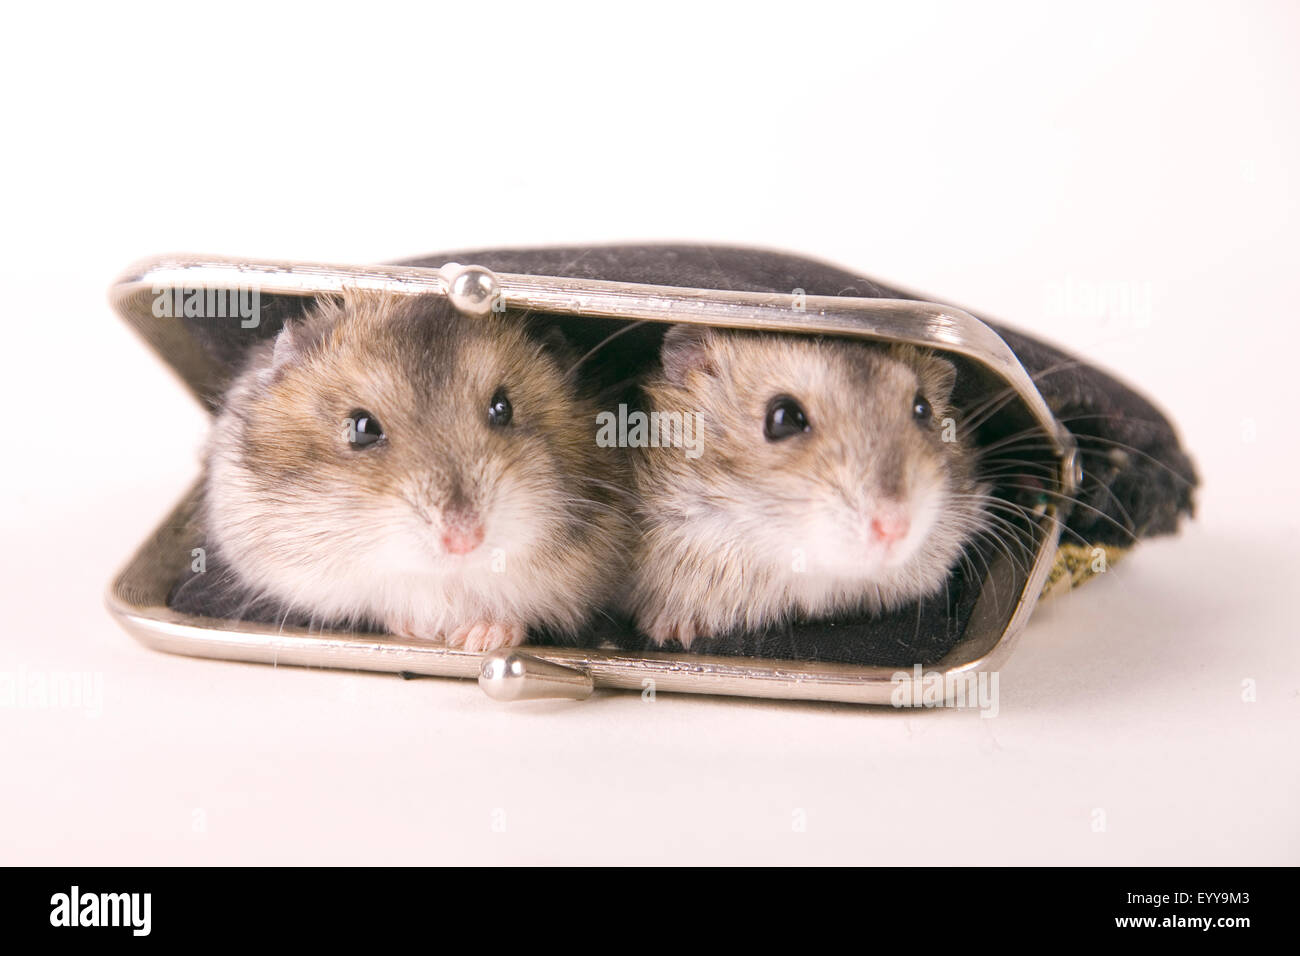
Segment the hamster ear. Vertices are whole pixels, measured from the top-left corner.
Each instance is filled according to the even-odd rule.
[[[580,357],[579,350],[563,331],[558,323],[546,317],[528,315],[523,318],[523,328],[527,340],[537,351],[539,357],[548,358],[553,361],[562,373],[567,376],[574,372]]]
[[[665,335],[661,349],[661,360],[664,375],[673,385],[683,386],[690,372],[697,371],[710,375],[717,375],[718,365],[713,345],[716,337],[709,326],[679,324],[672,327]]]
[[[341,315],[344,305],[341,300],[330,297],[319,300],[314,307],[301,316],[287,320],[275,337],[270,366],[264,372],[263,379],[268,381],[276,377],[286,368],[299,362],[328,332]]]
[[[932,402],[946,402],[951,399],[956,383],[958,373],[955,365],[940,354],[911,345],[894,345],[889,352],[894,358],[908,365],[916,372],[925,396]]]
[[[294,362],[306,351],[303,341],[306,337],[305,330],[299,328],[299,322],[295,320],[286,323],[276,336],[272,356],[270,371],[273,375]]]
[[[566,370],[577,360],[578,356],[574,346],[558,325],[553,324],[538,330],[537,339],[544,352],[550,354]]]
[[[957,381],[957,368],[953,363],[944,358],[932,354],[927,358],[922,375],[922,380],[928,395],[933,395],[932,401],[948,402],[951,398]]]

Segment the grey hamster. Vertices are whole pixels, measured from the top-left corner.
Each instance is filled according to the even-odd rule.
[[[257,349],[225,398],[208,446],[204,519],[211,540],[249,592],[329,625],[366,625],[474,651],[521,644],[531,627],[570,637],[580,630],[623,573],[629,544],[619,449],[598,448],[593,439],[595,409],[568,378],[564,352],[531,333],[517,314],[463,317],[439,297],[352,293],[324,300]]]
[[[974,456],[952,427],[950,402],[957,371],[948,360],[915,348],[792,335],[766,334],[678,325],[664,337],[661,371],[647,379],[644,389],[649,413],[676,415],[697,426],[693,456],[680,447],[645,447],[632,450],[640,535],[634,558],[634,584],[624,606],[655,644],[758,630],[780,621],[822,617],[841,612],[891,610],[940,590],[967,543],[987,523],[982,504],[987,490],[974,476]]]

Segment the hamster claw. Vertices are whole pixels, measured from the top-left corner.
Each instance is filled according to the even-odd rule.
[[[523,643],[526,633],[524,626],[517,622],[479,621],[462,626],[452,633],[448,640],[448,646],[462,648],[469,652],[479,653],[506,647],[512,647]]]
[[[653,619],[645,628],[646,632],[656,646],[662,646],[670,641],[675,640],[679,641],[684,649],[689,649],[692,642],[700,634],[695,621],[688,618],[675,618],[664,612]]]
[[[386,628],[393,635],[413,640],[443,643],[452,648],[461,649],[471,652],[483,652],[505,647],[512,647],[523,643],[528,629],[519,622],[485,621],[472,621],[447,634],[440,631],[429,631],[404,618],[393,617],[386,622]]]
[[[436,643],[442,643],[442,637],[440,633],[426,631],[417,626],[416,622],[404,617],[390,616],[384,623],[385,628],[391,635],[414,641]]]

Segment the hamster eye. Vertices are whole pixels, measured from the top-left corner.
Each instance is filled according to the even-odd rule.
[[[914,418],[918,423],[925,424],[931,420],[933,412],[930,403],[918,392],[913,399],[912,413]]]
[[[504,388],[498,388],[490,400],[488,410],[488,424],[493,427],[505,427],[511,423],[513,416],[513,410]]]
[[[383,429],[378,419],[366,410],[357,409],[350,414],[347,420],[347,435],[349,443],[353,449],[364,449],[373,445],[385,437]]]
[[[799,433],[811,431],[811,426],[804,410],[797,400],[787,395],[773,397],[768,404],[764,429],[765,438],[770,442],[780,441]]]

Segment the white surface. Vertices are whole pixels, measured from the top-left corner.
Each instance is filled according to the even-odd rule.
[[[1027,3],[997,12],[889,3],[845,21],[845,6],[712,15],[696,4],[628,19],[606,5],[567,15],[557,31],[549,5],[488,13],[365,5],[365,15],[255,5],[200,12],[158,7],[11,11],[0,81],[6,91],[3,220],[4,596],[0,673],[82,671],[103,675],[103,711],[0,707],[0,863],[551,861],[1300,863],[1300,661],[1295,626],[1297,222],[1297,8],[1294,4],[1098,5],[1067,17]],[[1029,326],[1138,382],[1176,417],[1205,477],[1198,521],[1180,538],[1151,543],[1100,581],[1039,613],[1001,676],[1001,713],[917,712],[608,694],[578,705],[507,706],[487,701],[472,683],[300,671],[167,657],[133,644],[101,608],[108,578],[194,476],[205,418],[105,305],[105,287],[134,258],[179,250],[364,263],[458,246],[629,239],[744,241],[814,254]],[[1061,309],[1053,294],[1066,285],[1151,294],[1150,318]],[[1257,702],[1242,702],[1243,680],[1256,681]]]

